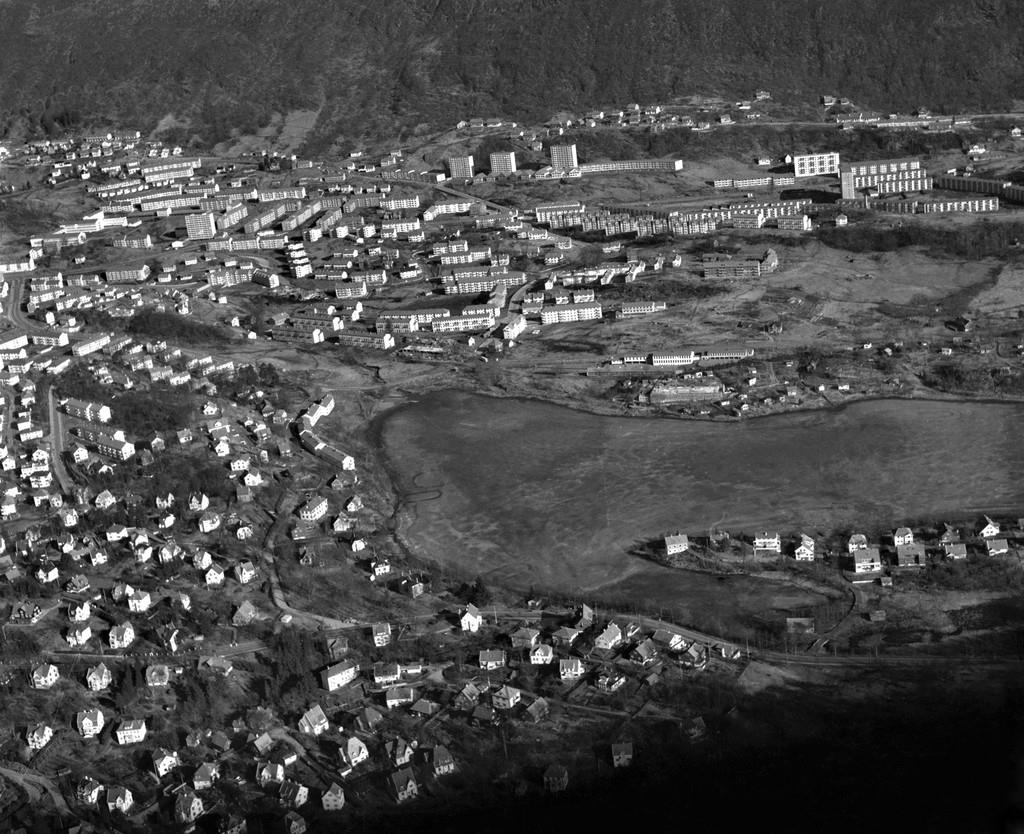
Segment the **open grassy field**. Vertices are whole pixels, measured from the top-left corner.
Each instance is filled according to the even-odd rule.
[[[1024,486],[1017,480],[1024,454],[1013,439],[1024,409],[1008,405],[894,401],[864,402],[836,412],[796,413],[733,424],[684,422],[599,417],[546,404],[445,392],[389,414],[382,425],[383,448],[396,472],[399,491],[409,494],[400,530],[418,556],[518,587],[557,588],[582,594],[633,599],[639,604],[672,608],[689,622],[707,625],[712,620],[737,635],[767,611],[777,618],[821,604],[824,598],[800,589],[748,579],[727,580],[661,568],[628,553],[638,542],[677,529],[701,536],[713,525],[748,535],[759,529],[828,531],[856,528],[874,532],[906,519],[1024,508]]]

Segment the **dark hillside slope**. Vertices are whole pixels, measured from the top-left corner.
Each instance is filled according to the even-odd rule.
[[[1024,88],[1024,4],[1005,0],[628,0],[237,0],[0,0],[0,129],[58,130],[66,126],[136,125],[147,132],[169,113],[189,127],[180,134],[207,143],[225,138],[233,127],[247,132],[266,122],[274,111],[321,108],[312,141],[323,148],[337,135],[358,138],[426,124],[446,124],[468,115],[546,116],[560,109],[662,99],[697,91],[749,96],[759,86],[784,99],[837,91],[871,107],[1001,110]]]

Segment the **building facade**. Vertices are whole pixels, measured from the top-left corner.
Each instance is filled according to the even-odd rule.
[[[449,176],[453,179],[471,179],[474,175],[474,159],[472,155],[452,157],[448,159]]]
[[[516,157],[513,151],[491,153],[489,158],[491,173],[493,175],[509,175],[515,173],[517,169]]]
[[[840,157],[838,152],[828,152],[826,153],[802,154],[793,156],[794,173],[796,178],[835,174],[839,173]]]
[[[577,146],[574,144],[566,145],[551,145],[550,152],[551,166],[556,169],[561,170],[568,170],[579,166],[577,154]]]

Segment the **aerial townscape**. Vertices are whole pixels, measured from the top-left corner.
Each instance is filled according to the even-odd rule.
[[[459,104],[442,120],[322,145],[300,117],[206,141],[169,116],[156,125],[102,118],[3,122],[0,154],[0,830],[97,832],[546,831],[581,825],[606,832],[668,819],[695,831],[1016,831],[1024,812],[1021,706],[1024,702],[1024,480],[1024,106],[932,110],[915,100],[881,108],[841,88],[803,94],[757,87],[730,96],[707,84],[660,99],[589,99],[538,118],[507,105],[498,116]]]

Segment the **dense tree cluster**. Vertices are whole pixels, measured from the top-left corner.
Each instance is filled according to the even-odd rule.
[[[823,91],[849,96],[861,106],[889,110],[924,106],[936,109],[1004,112],[1024,82],[1024,6],[1002,0],[918,0],[896,4],[883,0],[856,0],[838,5],[782,0],[640,0],[627,4],[604,0],[450,0],[385,0],[371,5],[345,0],[325,5],[313,0],[220,0],[195,16],[191,5],[149,1],[74,4],[9,0],[0,32],[0,73],[8,81],[0,92],[0,131],[18,126],[53,134],[85,124],[135,125],[147,133],[159,124],[171,141],[211,144],[270,123],[276,114],[305,109],[317,112],[310,149],[373,134],[402,138],[421,124],[450,124],[459,115],[505,115],[521,119],[543,119],[560,110],[670,99],[702,91],[737,98],[764,86],[780,99],[812,103]]]
[[[204,324],[191,318],[154,309],[146,309],[134,315],[128,322],[126,329],[128,333],[157,340],[170,339],[183,343],[212,343],[219,344],[228,340],[223,331],[213,326]]]

